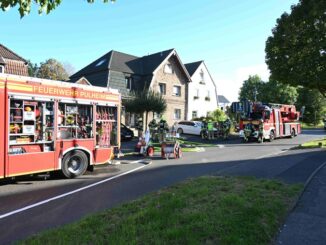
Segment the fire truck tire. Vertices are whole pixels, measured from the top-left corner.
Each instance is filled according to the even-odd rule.
[[[76,151],[72,151],[67,153],[64,157],[62,163],[62,174],[67,178],[74,178],[78,176],[82,175],[86,172],[88,165],[88,159],[85,153],[81,151],[77,150]]]
[[[291,134],[291,136],[289,137],[294,138],[296,136],[295,131],[295,129],[292,129]]]
[[[275,139],[275,135],[273,130],[271,130],[270,133],[269,141],[271,142]]]

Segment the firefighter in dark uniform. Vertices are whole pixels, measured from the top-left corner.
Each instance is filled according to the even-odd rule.
[[[155,140],[157,136],[156,133],[157,133],[157,129],[158,125],[155,119],[153,119],[153,121],[152,119],[148,125],[150,133],[152,139]]]
[[[162,117],[159,123],[158,128],[159,134],[159,138],[160,142],[164,142],[166,137],[166,133],[169,131],[169,127],[165,119]]]

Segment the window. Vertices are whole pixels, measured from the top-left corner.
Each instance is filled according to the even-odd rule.
[[[176,120],[180,120],[181,118],[181,109],[174,109],[174,119]]]
[[[172,66],[172,64],[166,64],[164,67],[164,73],[171,74],[175,73],[174,72]]]
[[[200,83],[201,84],[205,84],[205,78],[203,70],[201,70],[200,73],[200,80],[201,78]]]
[[[181,96],[181,86],[173,86],[173,95],[176,96]]]
[[[101,64],[105,64],[103,63],[107,60],[105,59],[103,59],[99,61],[95,66],[97,67],[103,65]]]
[[[4,73],[4,66],[0,65],[0,73]]]
[[[192,119],[197,118],[197,111],[192,111]]]
[[[132,84],[132,77],[125,77],[125,81],[127,90],[131,90]]]
[[[210,91],[208,89],[207,92],[205,99],[206,101],[210,101]]]
[[[199,99],[199,89],[196,89],[196,92],[194,96],[194,99]]]
[[[166,84],[164,83],[159,83],[159,91],[162,95],[166,95]]]

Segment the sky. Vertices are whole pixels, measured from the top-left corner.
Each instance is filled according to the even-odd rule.
[[[37,6],[33,6],[33,12],[21,19],[16,7],[0,14],[0,43],[6,46],[26,59],[30,60],[34,63],[40,63],[50,58],[54,58],[62,62],[71,64],[77,71],[109,51],[114,50],[138,56],[142,56],[173,48],[177,51],[183,63],[187,63],[204,60],[217,86],[217,93],[225,96],[231,101],[236,101],[242,82],[252,75],[258,74],[264,81],[268,80],[269,72],[265,63],[265,42],[282,13],[290,11],[291,5],[297,4],[299,0],[167,0],[118,0],[114,3],[105,4],[98,0],[93,4],[89,4],[84,0],[62,0],[62,4],[48,15],[37,13]]]

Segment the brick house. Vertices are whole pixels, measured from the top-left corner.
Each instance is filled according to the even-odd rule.
[[[27,61],[6,47],[4,45],[0,44],[0,73],[14,74],[15,75],[28,76],[28,68]]]
[[[161,93],[167,102],[167,111],[163,114],[170,126],[177,121],[186,119],[187,111],[187,100],[188,84],[191,79],[185,67],[181,61],[175,49],[172,49],[140,57],[135,56],[112,50],[74,74],[70,78],[70,82],[76,82],[82,78],[87,80],[90,84],[98,86],[114,88],[119,90],[122,95],[122,100],[129,98],[130,91],[148,88]],[[126,117],[122,119],[127,124],[133,126],[134,119],[133,116],[123,112],[122,115]],[[153,119],[150,112],[149,120]]]

